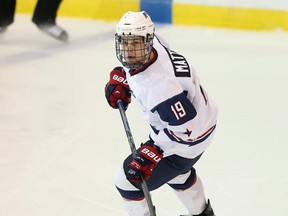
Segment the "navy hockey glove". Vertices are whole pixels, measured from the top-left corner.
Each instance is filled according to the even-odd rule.
[[[117,100],[119,100],[119,99],[123,101],[124,108],[127,109],[128,105],[131,101],[131,95],[129,86],[126,79],[125,73],[122,67],[116,67],[111,71],[110,75],[110,79],[108,83],[106,84],[105,89],[105,96],[109,105],[113,108],[116,109],[118,108],[117,104]]]
[[[128,171],[126,175],[127,179],[135,183],[142,183],[141,176],[147,181],[149,179],[154,168],[163,157],[163,151],[151,141],[147,141],[145,144],[141,144],[141,146],[137,151],[136,157],[132,160],[128,166]]]

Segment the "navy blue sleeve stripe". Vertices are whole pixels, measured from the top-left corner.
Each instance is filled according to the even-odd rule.
[[[212,127],[200,136],[193,140],[191,139],[190,141],[189,139],[186,141],[177,136],[173,131],[169,130],[166,128],[164,129],[164,133],[168,136],[171,141],[174,141],[181,144],[192,146],[196,145],[206,140],[212,133],[216,127],[216,125],[215,125]]]
[[[160,131],[158,130],[150,124],[150,126],[152,129],[154,133],[158,135]]]

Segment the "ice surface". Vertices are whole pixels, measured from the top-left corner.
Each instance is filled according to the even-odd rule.
[[[17,15],[14,23],[0,39],[0,215],[11,216],[65,216],[126,215],[120,197],[113,184],[115,171],[130,151],[118,111],[111,109],[105,102],[104,89],[110,70],[119,64],[114,54],[114,30],[115,24],[92,20],[59,18],[57,22],[71,34],[69,43],[64,44],[42,33],[33,25],[29,16]],[[287,99],[288,65],[288,33],[279,31],[271,32],[251,32],[165,25],[157,26],[158,32],[167,39],[172,49],[183,54],[196,69],[204,87],[217,102],[220,109],[217,131],[214,141],[196,167],[204,183],[207,197],[210,198],[216,214],[220,216],[237,216],[250,215],[256,216],[287,215],[288,189],[288,159],[287,155],[288,103]],[[175,216],[186,212],[169,187],[165,186],[152,193],[152,198],[159,216]],[[127,112],[135,143],[146,141],[149,128],[140,116],[138,106],[134,100]]]

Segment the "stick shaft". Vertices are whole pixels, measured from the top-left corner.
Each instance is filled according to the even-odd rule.
[[[128,121],[123,104],[124,103],[120,100],[118,100],[117,103],[120,113],[121,117],[124,127],[126,134],[130,147],[132,154],[132,156],[134,159],[137,153],[137,152],[133,138],[129,125]],[[141,187],[148,205],[151,216],[156,216],[155,209],[152,202],[151,196],[148,189],[147,184],[143,177],[144,176],[141,176],[142,184],[141,182]]]

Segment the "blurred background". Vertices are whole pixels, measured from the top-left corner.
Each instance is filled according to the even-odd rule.
[[[213,27],[221,27],[237,29],[248,29],[269,30],[277,28],[288,29],[287,13],[288,9],[288,3],[284,0],[240,0],[236,1],[226,0],[111,0],[107,1],[103,0],[63,0],[58,14],[61,16],[76,17],[114,21],[119,19],[123,14],[129,10],[135,11],[144,10],[150,14],[155,22],[175,24],[180,24],[197,25]],[[20,13],[31,13],[37,1],[35,0],[19,0],[16,11]]]

